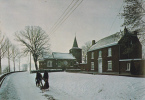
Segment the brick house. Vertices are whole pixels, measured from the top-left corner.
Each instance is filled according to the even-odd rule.
[[[124,75],[139,74],[143,74],[144,66],[144,60],[142,60],[142,46],[137,36],[137,34],[136,32],[132,33],[127,30],[127,28],[124,28],[123,36],[120,36],[120,32],[114,34],[104,38],[96,42],[97,43],[91,42],[93,43],[87,54],[87,66],[86,70],[97,72],[101,74],[120,74]]]

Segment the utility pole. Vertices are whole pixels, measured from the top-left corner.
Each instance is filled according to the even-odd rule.
[[[30,73],[31,71],[31,51],[30,53]]]
[[[20,70],[20,57],[19,59],[19,72]]]

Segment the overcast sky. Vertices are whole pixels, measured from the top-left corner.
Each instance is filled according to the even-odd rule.
[[[76,35],[79,47],[81,47],[85,42],[95,40],[97,41],[102,38],[115,33],[116,32],[121,31],[119,30],[124,28],[120,26],[123,22],[123,20],[119,15],[119,11],[123,11],[122,3],[123,5],[123,0],[78,0],[26,0],[0,0],[0,28],[3,33],[4,33],[13,40],[15,36],[13,36],[16,31],[24,30],[25,26],[40,26],[46,33],[50,35],[50,40],[51,48],[53,52],[68,52],[71,47],[72,47],[74,38],[76,32]],[[76,3],[76,6],[75,5],[73,9],[75,9],[72,13],[71,13],[69,17],[67,17],[69,14],[65,16],[65,18],[62,24],[59,24],[58,28],[54,29],[56,31],[52,32],[51,31],[53,26],[61,16],[64,12],[67,9],[67,11],[73,11],[68,9],[67,8],[71,3],[72,1],[72,6],[71,4],[70,8]],[[81,3],[80,4],[76,9],[75,8],[79,3]]]
[[[123,29],[124,28],[120,26],[123,22],[123,18],[122,20],[118,13],[122,12],[123,8],[123,0],[70,0],[0,0],[0,30],[14,42],[14,36],[15,32],[19,31],[24,30],[25,26],[40,26],[49,36],[50,34],[50,40],[51,48],[52,52],[59,52],[68,53],[69,51],[72,47],[75,35],[76,34],[77,41],[80,48],[84,45],[85,42],[94,40],[98,41],[98,40],[107,36],[115,33]],[[53,29],[55,24],[59,19],[60,22],[63,17],[60,16],[64,13],[64,20],[58,24],[55,29]]]

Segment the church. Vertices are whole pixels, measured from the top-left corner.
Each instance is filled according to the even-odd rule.
[[[61,70],[72,69],[77,69],[79,64],[82,62],[82,49],[78,47],[77,40],[75,36],[72,48],[68,51],[70,52],[68,53],[52,52],[52,55],[49,56],[44,58],[43,56],[43,59],[39,59],[39,67],[40,71],[42,69],[57,69]]]

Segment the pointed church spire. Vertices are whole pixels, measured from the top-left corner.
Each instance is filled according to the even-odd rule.
[[[74,44],[73,42],[73,47],[78,47],[77,40],[76,41],[76,37],[75,35]]]
[[[124,34],[127,34],[128,32],[128,31],[126,27],[126,25],[124,29]]]

